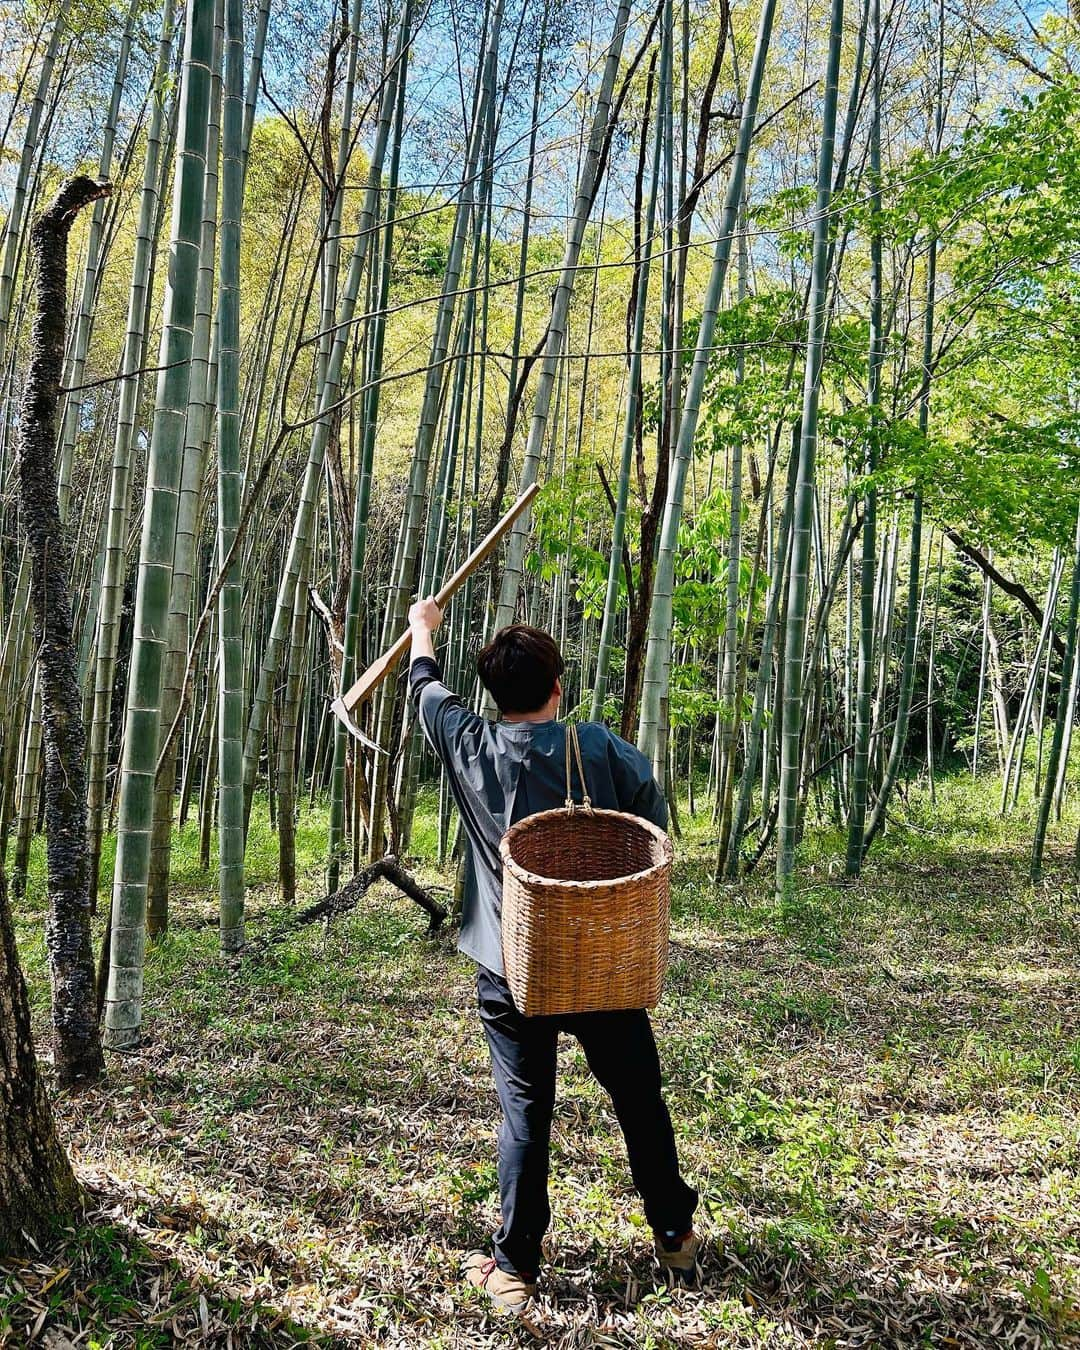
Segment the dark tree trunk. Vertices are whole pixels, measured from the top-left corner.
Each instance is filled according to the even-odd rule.
[[[620,733],[624,739],[634,741],[639,715],[644,665],[648,639],[648,626],[655,575],[657,538],[663,505],[666,499],[669,470],[669,438],[665,435],[657,453],[657,469],[651,493],[647,496],[640,527],[640,572],[636,597],[631,606],[627,633],[622,716]],[[639,456],[639,481],[644,499],[644,456]]]
[[[38,1070],[31,1038],[29,1003],[19,963],[3,874],[0,871],[0,1255],[11,1255],[29,1247],[24,1233],[39,1243],[56,1223],[70,1219],[79,1207],[80,1189],[57,1137],[49,1104]]]
[[[1044,621],[1043,610],[1024,585],[1003,575],[982,550],[969,544],[955,529],[947,528],[944,534],[960,553],[978,566],[985,576],[1006,594],[1020,602],[1041,628]],[[1066,648],[1060,636],[1051,625],[1050,640],[1058,656],[1064,657]]]
[[[647,643],[648,602],[651,597],[651,569],[648,576],[644,557],[641,581],[645,601],[630,606],[626,642],[624,679],[620,733],[623,738],[632,742],[636,739],[636,730],[641,692],[645,650]]]
[[[32,258],[37,267],[36,303],[31,334],[30,358],[20,412],[19,445],[20,507],[32,564],[31,596],[35,642],[41,677],[45,755],[45,814],[49,909],[46,924],[46,941],[52,980],[56,1065],[61,1085],[94,1081],[103,1070],[91,942],[84,729],[72,626],[68,551],[58,510],[55,461],[58,405],[66,326],[67,241],[77,211],[111,192],[110,186],[81,176],[68,181],[32,228]]]

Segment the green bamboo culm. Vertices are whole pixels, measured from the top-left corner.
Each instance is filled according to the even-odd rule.
[[[753,705],[748,731],[748,744],[727,842],[724,872],[726,880],[738,880],[742,841],[748,823],[765,727],[765,711],[773,676],[774,658],[782,597],[786,575],[798,468],[798,446],[801,440],[801,430],[797,424],[792,431],[792,447],[777,533],[774,561],[766,603]],[[762,793],[762,811],[765,815],[767,792],[765,786],[769,760],[763,768]]]
[[[33,645],[32,625],[28,622],[12,623],[7,625],[0,651],[0,873],[5,867],[11,822],[15,805],[15,788],[22,727],[25,721],[27,700],[30,695],[33,683],[29,676]],[[30,561],[28,551],[24,546],[10,601],[12,615],[29,615]],[[91,900],[95,893],[91,884]]]
[[[859,637],[855,717],[854,753],[852,762],[846,872],[850,876],[857,875],[861,868],[867,805],[875,646],[876,504],[876,491],[871,484],[864,497],[860,585]],[[881,89],[880,0],[872,0],[873,58],[870,145],[870,325],[867,402],[870,412],[870,427],[865,463],[866,471],[872,476],[876,467],[876,445],[880,423],[880,385],[884,356],[882,326],[881,154]]]
[[[543,358],[536,388],[526,449],[518,489],[521,494],[537,480],[556,376],[561,366],[570,305],[583,239],[599,187],[601,162],[617,76],[630,15],[630,0],[621,0],[615,19],[578,184],[577,193],[543,349]],[[497,629],[513,621],[521,587],[531,511],[527,509],[513,526],[508,541],[494,624]],[[489,711],[494,707],[489,697],[484,704]]]
[[[106,1046],[116,1049],[136,1045],[140,1039],[146,899],[164,660],[167,643],[174,540],[189,383],[197,274],[199,268],[215,0],[192,0],[187,10],[169,257],[156,397],[149,448],[120,783],[116,860],[112,902],[110,963],[106,996]]]
[[[206,455],[212,436],[216,398],[216,374],[211,359],[217,245],[222,84],[221,69],[224,44],[224,0],[216,0],[210,111],[208,122],[202,228],[190,364],[189,391],[174,544],[167,653],[164,660],[161,708],[162,734],[167,736],[183,697],[183,682],[190,640],[192,598],[195,582],[197,542],[203,512],[201,503]],[[167,932],[178,740],[171,736],[158,758],[147,901],[147,934],[151,940]]]
[[[1042,879],[1045,841],[1058,783],[1058,771],[1061,763],[1066,731],[1074,712],[1074,672],[1080,611],[1080,514],[1078,516],[1074,548],[1073,566],[1064,654],[1060,678],[1057,711],[1045,770],[1045,774],[1033,839],[1030,863],[1030,878],[1037,883]]]
[[[326,375],[318,400],[318,419],[314,425],[297,511],[274,606],[272,624],[261,651],[254,698],[246,729],[243,758],[245,821],[249,819],[273,689],[292,628],[294,592],[311,546],[315,505],[323,485],[325,459],[333,414],[340,399],[345,359],[351,344],[353,320],[365,275],[373,224],[376,219],[384,161],[396,98],[398,73],[410,40],[413,6],[408,0],[402,14],[391,70],[383,87],[379,118],[370,159],[368,183],[357,222],[353,249],[341,299]]]
[[[57,59],[64,39],[69,33],[68,20],[72,0],[65,0],[59,7],[43,57],[36,90],[31,103],[18,167],[2,234],[0,256],[0,372],[5,368],[14,307],[16,273],[24,241],[27,208],[30,200],[34,164],[37,157],[42,119],[50,93]]]
[[[726,853],[731,823],[736,752],[740,737],[742,696],[745,685],[747,660],[740,631],[739,599],[742,564],[742,514],[743,438],[739,435],[730,448],[729,529],[725,586],[725,614],[721,648],[720,683],[721,714],[717,720],[717,797],[716,816],[719,827],[717,870],[719,874]],[[747,296],[749,285],[746,202],[745,193],[740,208],[740,229],[738,243],[738,273],[736,301],[741,307]],[[736,358],[735,381],[737,387],[743,384],[745,377],[745,352],[740,350]],[[756,559],[753,574],[756,581]]]
[[[468,230],[473,217],[480,153],[487,123],[487,111],[495,97],[497,69],[505,0],[495,0],[485,19],[484,57],[477,74],[473,103],[474,110],[461,187],[455,200],[454,219],[434,326],[418,424],[416,429],[403,516],[394,553],[389,596],[383,619],[381,645],[387,648],[405,623],[410,596],[415,587],[423,511],[427,503],[430,462],[446,383],[446,364],[456,312]],[[369,851],[372,861],[382,855],[390,773],[389,757],[375,756],[369,791],[371,801]],[[388,745],[395,711],[397,685],[386,681],[378,693],[373,721],[376,743]]]
[[[843,32],[843,0],[832,0],[829,47],[817,179],[817,192],[801,429],[785,625],[783,702],[781,712],[781,764],[778,806],[778,841],[776,861],[777,893],[784,892],[794,867],[800,782],[804,663],[806,650],[808,581],[813,522],[820,377],[827,321],[830,215],[840,56]]]
[[[58,488],[61,519],[67,522],[70,504],[72,464],[84,403],[80,388],[83,382],[94,319],[95,300],[100,278],[100,266],[105,230],[106,200],[102,199],[95,203],[88,233],[81,294],[65,369],[64,385],[76,392],[68,395],[65,404],[58,453]],[[126,75],[134,26],[141,0],[131,0],[122,32],[109,104],[102,130],[97,178],[103,181],[111,178],[117,124]]]
[[[735,151],[725,196],[711,272],[703,304],[693,363],[687,384],[661,527],[655,582],[650,614],[637,745],[659,771],[661,709],[667,697],[672,634],[675,555],[688,470],[691,459],[715,329],[743,195],[746,169],[775,14],[775,0],[764,0],[753,59],[742,109]]]
[[[218,568],[223,568],[233,544],[240,515],[243,484],[240,443],[240,253],[243,188],[244,64],[243,0],[225,0],[224,100],[222,126],[222,182],[218,314]],[[244,723],[243,587],[235,559],[225,576],[218,602],[219,704],[218,730],[220,941],[223,952],[236,952],[244,943],[244,835],[243,749]]]
[[[30,852],[38,818],[43,730],[40,675],[34,673],[28,719],[23,744],[18,790],[18,810],[12,885],[12,896],[21,901],[25,895],[28,876]]]
[[[899,693],[891,743],[879,791],[866,830],[863,846],[864,858],[885,822],[886,811],[903,762],[914,687],[920,607],[920,585],[923,505],[921,489],[914,489],[910,535],[908,588]],[[937,275],[938,238],[932,234],[927,249],[925,299],[922,330],[922,353],[918,424],[920,433],[925,439],[929,426],[931,388],[933,376]],[[944,49],[945,45],[944,0],[938,6],[938,33],[934,103],[933,143],[935,155],[941,152],[944,129]]]
[[[635,301],[633,334],[627,382],[627,405],[623,427],[621,453],[603,615],[597,653],[590,716],[593,721],[601,721],[608,688],[608,677],[618,609],[619,578],[622,565],[631,470],[642,398],[642,350],[661,167],[662,134],[665,104],[672,96],[672,58],[669,28],[665,25],[660,64],[656,120],[650,186],[642,235],[644,254],[640,264]]]
[[[122,376],[110,479],[105,555],[101,584],[94,665],[94,694],[88,756],[88,799],[91,894],[96,895],[106,790],[109,733],[124,582],[124,571],[130,509],[130,469],[141,383],[139,375],[147,343],[145,325],[153,252],[153,232],[159,204],[158,182],[173,36],[173,3],[166,0],[155,68],[144,172],[136,230],[131,282],[121,368]]]
[[[346,600],[339,694],[355,682],[363,607],[363,586],[371,486],[378,415],[388,298],[392,266],[395,205],[403,136],[408,54],[408,45],[404,45],[391,79],[395,95],[389,178],[382,206],[382,257],[374,258],[371,274],[371,289],[377,305],[368,322],[368,360],[364,368],[365,391],[359,472],[352,519],[349,583]],[[345,785],[349,736],[341,722],[335,720],[333,758],[330,788],[330,821],[328,837],[328,890],[333,891],[338,888],[345,835]],[[359,23],[358,9],[354,21]]]

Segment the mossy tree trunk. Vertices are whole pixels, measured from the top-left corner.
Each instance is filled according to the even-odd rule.
[[[69,1162],[58,1140],[48,1099],[38,1070],[30,1030],[30,1013],[25,983],[20,969],[4,876],[0,872],[0,1108],[0,1256],[14,1254],[29,1247],[28,1238],[39,1242],[57,1222],[73,1217],[79,1206],[80,1192]]]
[[[37,267],[36,304],[31,335],[30,354],[20,413],[19,454],[20,507],[31,559],[31,601],[41,692],[45,751],[45,820],[47,839],[47,881],[49,904],[45,935],[52,981],[57,1073],[63,1085],[96,1079],[103,1070],[90,931],[85,737],[72,626],[69,553],[60,518],[55,471],[59,394],[66,330],[67,242],[77,211],[112,192],[108,184],[78,176],[66,183],[33,227],[30,247]]]

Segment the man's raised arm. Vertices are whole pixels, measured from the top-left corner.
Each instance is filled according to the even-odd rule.
[[[433,635],[442,622],[442,612],[432,596],[414,602],[410,608],[408,616],[411,643],[410,666],[422,659],[435,660],[433,641]]]
[[[421,726],[430,745],[445,760],[448,730],[444,723],[449,712],[452,720],[464,710],[460,700],[444,685],[442,671],[434,652],[433,635],[442,621],[442,612],[432,597],[413,602],[408,614],[411,642],[409,676],[409,694],[416,708]]]

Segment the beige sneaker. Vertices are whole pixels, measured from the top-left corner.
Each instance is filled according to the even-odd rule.
[[[473,1251],[466,1256],[463,1263],[463,1273],[469,1284],[485,1293],[495,1304],[512,1312],[522,1312],[536,1293],[536,1281],[534,1276],[506,1272],[499,1268],[494,1258],[482,1251]]]
[[[659,1234],[655,1234],[655,1254],[661,1270],[669,1282],[690,1286],[696,1284],[699,1275],[698,1260],[702,1242],[694,1232],[691,1230],[680,1238],[673,1240],[666,1239]]]

